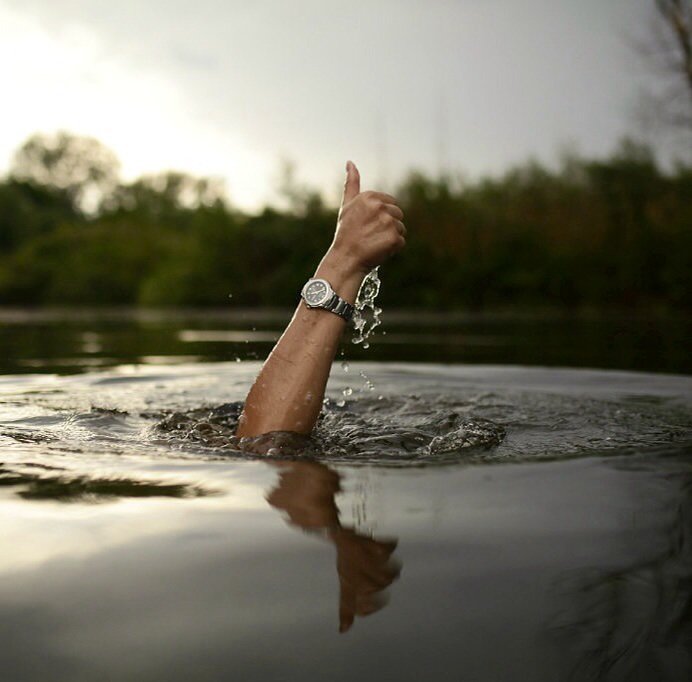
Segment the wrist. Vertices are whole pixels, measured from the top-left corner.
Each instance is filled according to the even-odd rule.
[[[345,274],[349,276],[357,276],[365,277],[372,268],[360,262],[362,261],[357,257],[356,250],[347,248],[339,242],[333,242],[324,256],[323,261],[341,270]]]
[[[337,294],[342,298],[350,303],[354,303],[359,289],[367,272],[360,268],[351,258],[335,249],[330,248],[321,261],[315,273],[315,277],[322,278],[328,281]]]

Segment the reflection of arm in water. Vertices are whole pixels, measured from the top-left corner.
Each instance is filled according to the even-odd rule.
[[[400,569],[391,558],[397,543],[393,541],[380,540],[360,535],[353,529],[342,526],[334,497],[340,490],[340,478],[338,474],[321,463],[312,461],[276,462],[279,469],[279,483],[266,498],[272,506],[285,512],[290,523],[306,531],[321,531],[337,549],[337,571],[339,578],[339,631],[344,632],[350,628],[356,615],[363,617],[380,610],[386,603],[382,593],[399,575]]]
[[[273,431],[289,431],[310,434],[319,415],[330,368],[346,323],[340,316],[320,308],[309,308],[301,300],[290,323],[266,361],[247,398],[237,431],[238,436],[254,436]],[[326,280],[340,297],[353,305],[362,281],[369,270],[380,264],[405,245],[405,228],[401,220],[404,214],[390,195],[377,192],[360,192],[360,177],[355,165],[349,161],[342,203],[333,242],[317,269],[315,276]]]

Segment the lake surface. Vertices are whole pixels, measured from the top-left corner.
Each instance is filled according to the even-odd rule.
[[[635,322],[581,320],[571,332],[566,319],[395,318],[366,352],[348,347],[334,367],[323,417],[310,443],[276,442],[264,456],[241,451],[231,437],[239,407],[273,338],[286,314],[229,319],[227,315],[139,313],[66,314],[7,311],[0,317],[0,508],[0,645],[4,681],[177,680],[688,680],[692,675],[692,380],[689,373],[689,325],[680,320],[641,329]]]
[[[344,357],[362,360],[587,367],[692,374],[692,315],[588,314],[530,313],[480,314],[386,311],[368,350],[345,342]],[[41,371],[73,372],[126,363],[156,364],[178,362],[250,360],[264,358],[290,318],[290,310],[247,310],[230,307],[222,310],[64,310],[58,309],[36,310],[0,308],[0,373],[17,373]]]

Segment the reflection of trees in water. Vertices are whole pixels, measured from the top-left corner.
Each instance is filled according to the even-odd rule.
[[[35,465],[24,465],[19,469],[11,469],[5,466],[0,467],[0,487],[12,488],[19,497],[29,500],[49,500],[61,502],[78,502],[82,503],[110,501],[121,498],[164,497],[182,498],[203,496],[211,493],[200,487],[181,483],[168,483],[138,480],[122,477],[94,477],[71,474],[51,467],[47,472],[46,467]]]
[[[560,591],[567,593],[572,605],[557,617],[553,632],[568,653],[566,659],[570,667],[569,680],[645,681],[692,680],[692,474],[686,472],[681,480],[680,495],[670,521],[664,528],[665,548],[653,558],[619,570],[603,571],[596,569],[576,573],[560,584]]]

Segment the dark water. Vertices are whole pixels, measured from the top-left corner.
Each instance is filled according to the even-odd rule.
[[[0,376],[0,642],[3,681],[174,680],[689,680],[692,676],[692,382],[671,354],[656,369],[678,369],[678,375],[629,371],[511,366],[494,350],[494,365],[428,364],[413,352],[428,343],[410,344],[408,362],[336,362],[323,415],[313,438],[299,441],[289,435],[240,443],[232,437],[239,406],[260,364],[245,358],[267,346],[249,347],[241,362],[214,354],[236,353],[236,341],[187,340],[214,325],[209,320],[179,324],[115,318],[92,327],[90,321],[15,322],[2,328],[6,373]],[[200,355],[179,351],[195,345]]]
[[[351,344],[345,344],[346,357],[358,360],[587,367],[692,374],[692,317],[681,315],[644,315],[624,312],[605,314],[469,314],[384,311],[383,322],[367,351]],[[244,310],[231,308],[215,311],[100,310],[94,311],[0,309],[0,371],[6,373],[45,371],[74,372],[126,363],[167,364],[172,362],[253,360],[265,357],[291,315],[289,311]]]

